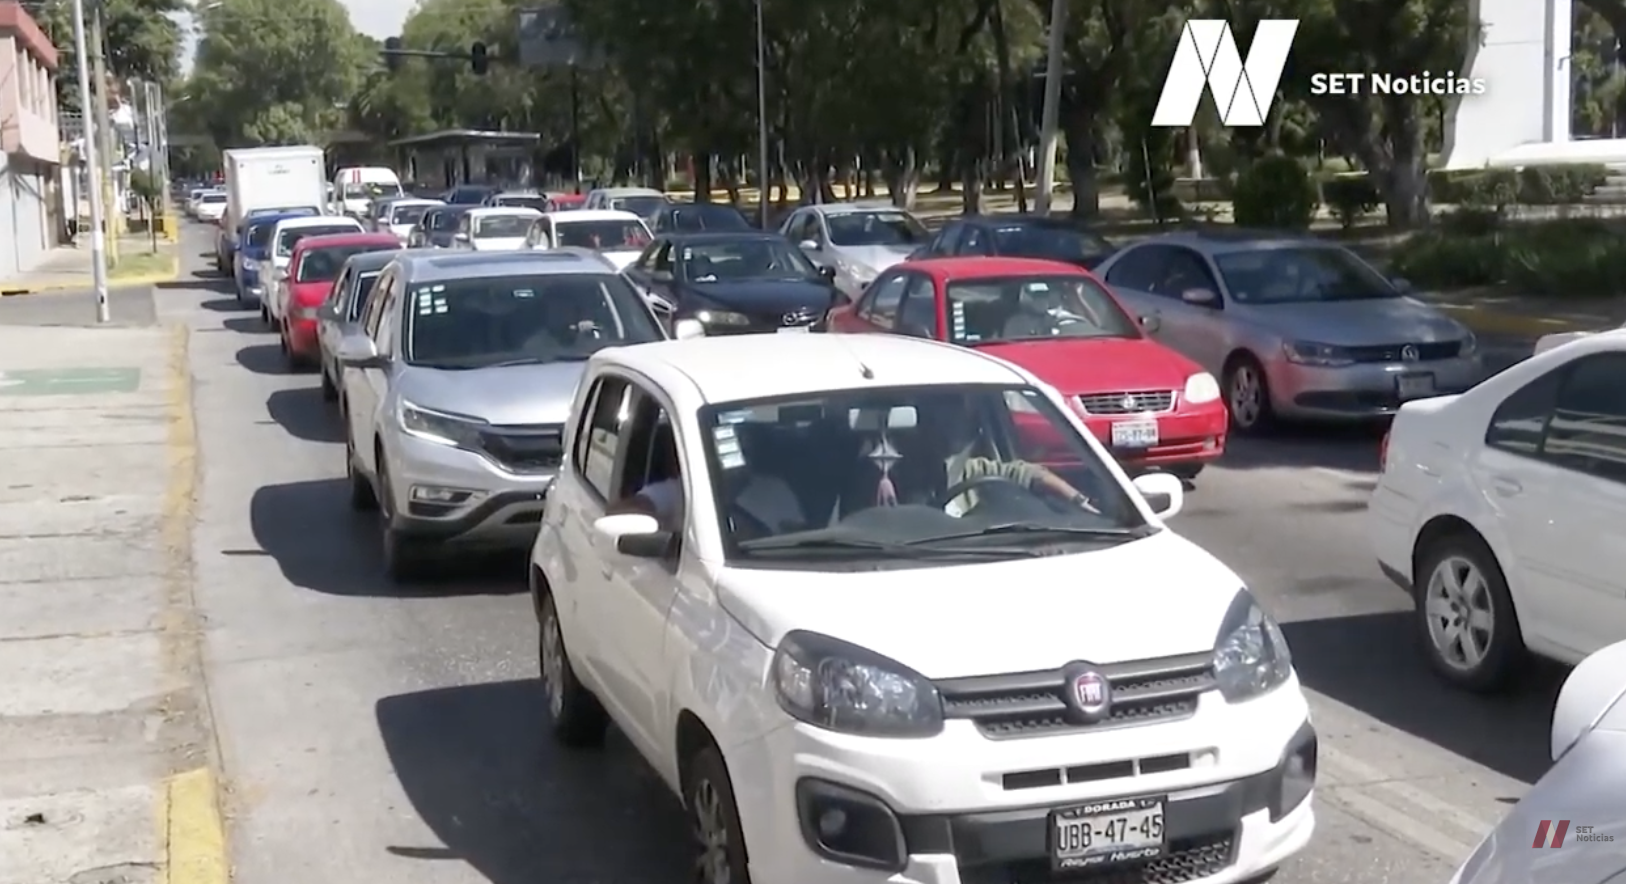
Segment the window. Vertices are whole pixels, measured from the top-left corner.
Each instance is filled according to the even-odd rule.
[[[642,218],[651,218],[669,203],[665,196],[649,195],[645,196],[633,196],[610,199],[608,208],[613,210],[630,212]]]
[[[1005,341],[1064,338],[1140,338],[1137,325],[1123,311],[1115,300],[1091,278],[1081,275],[1023,276],[960,280],[949,283],[945,292],[949,340],[956,343],[977,344]]]
[[[928,239],[929,235],[925,228],[912,217],[901,211],[889,210],[885,211],[862,211],[831,214],[826,217],[831,243],[839,247],[862,246],[916,246]]]
[[[650,256],[650,269],[656,273],[670,274],[673,270],[672,251],[672,244],[668,241],[659,244]]]
[[[429,207],[423,204],[393,205],[390,210],[392,225],[415,225],[419,223]]]
[[[907,274],[906,290],[897,316],[896,331],[906,335],[935,339],[937,328],[937,310],[935,286],[930,278],[922,274]]]
[[[455,210],[433,209],[425,215],[424,226],[429,230],[435,232],[442,232],[454,230],[458,227],[461,214]]]
[[[350,296],[355,274],[347,270],[336,280],[324,299],[324,303],[330,306],[342,316],[345,311],[347,303],[351,300]]]
[[[620,450],[623,430],[631,415],[632,405],[632,388],[628,382],[620,378],[606,375],[601,377],[585,435],[578,434],[576,444],[582,450],[579,465],[584,480],[606,501],[617,497],[615,483],[615,465]]]
[[[529,208],[538,211],[545,211],[547,206],[547,198],[540,196],[509,195],[496,197],[494,201],[495,206],[508,207]]]
[[[553,247],[575,247],[599,250],[620,250],[646,247],[652,238],[642,222],[634,219],[620,220],[576,221],[556,220],[554,230],[557,241],[553,243]]]
[[[961,238],[967,229],[962,222],[954,222],[946,226],[931,243],[928,247],[929,254],[936,256],[947,256],[955,254]]]
[[[1214,261],[1231,295],[1238,303],[1289,303],[1388,299],[1401,297],[1392,285],[1356,255],[1343,248],[1324,246],[1297,246],[1277,248],[1261,248],[1219,254]],[[1211,281],[1199,287],[1213,288]]]
[[[476,226],[474,232],[477,238],[518,238],[526,235],[533,220],[531,216],[504,214],[481,215],[475,222]]]
[[[381,246],[374,244],[365,245],[335,246],[307,250],[303,253],[295,278],[296,282],[326,282],[334,280],[346,262],[354,255],[383,250]]]
[[[1600,354],[1580,359],[1571,364],[1556,400],[1556,407],[1548,424],[1542,455],[1557,465],[1615,482],[1626,482],[1626,386],[1620,382],[1626,377],[1626,354]]]
[[[982,229],[967,225],[958,247],[956,254],[963,255],[978,255],[987,256],[993,254],[992,241]]]
[[[875,326],[889,329],[893,327],[909,278],[901,273],[884,277],[872,285],[858,311],[861,316]]]
[[[785,227],[785,237],[798,245],[809,241],[817,243],[818,237],[816,219],[812,212],[800,212],[793,215]]]
[[[1045,259],[1092,267],[1112,252],[1112,245],[1093,232],[1053,223],[1036,223],[1002,225],[992,231],[999,255]]]
[[[706,204],[671,206],[662,212],[657,221],[657,229],[662,232],[739,231],[749,231],[753,227],[738,210],[730,206]]]
[[[369,297],[362,318],[362,323],[365,334],[376,342],[386,299],[380,295],[394,284],[395,274],[385,274],[375,283],[374,292],[380,296],[376,297]]]
[[[1156,247],[1134,248],[1122,256],[1107,272],[1105,281],[1112,286],[1132,291],[1150,292],[1155,283],[1156,275]]]
[[[287,256],[291,254],[295,245],[300,241],[308,237],[362,232],[358,224],[347,225],[309,226],[282,229],[277,236],[276,251],[277,256]]]
[[[682,246],[678,259],[686,279],[695,282],[766,280],[793,280],[814,276],[818,271],[802,251],[783,238],[752,235],[733,240],[695,243]]]
[[[356,321],[371,300],[371,296],[375,290],[375,283],[380,275],[380,271],[366,271],[354,274],[350,283],[351,289],[347,305],[345,318],[350,321]]]
[[[1495,411],[1486,432],[1485,442],[1487,446],[1511,453],[1529,456],[1539,456],[1543,436],[1556,404],[1558,390],[1568,369],[1567,367],[1554,370],[1531,382],[1508,397]]]

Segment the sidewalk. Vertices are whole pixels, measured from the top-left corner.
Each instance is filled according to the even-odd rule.
[[[197,655],[189,544],[195,456],[184,328],[64,328],[0,326],[0,591],[0,844],[0,882],[7,884],[150,884],[226,884],[226,869]]]
[[[1626,323],[1626,298],[1567,300],[1551,298],[1525,298],[1489,289],[1476,289],[1442,293],[1419,293],[1418,297],[1448,312],[1478,334],[1523,338],[1532,340],[1548,334],[1573,331],[1593,331],[1614,328]]]
[[[67,289],[86,289],[92,286],[92,252],[88,234],[80,237],[78,246],[59,246],[50,250],[42,262],[34,268],[0,282],[0,296],[30,294]],[[178,245],[159,237],[158,254],[152,254],[152,241],[146,234],[119,237],[117,253],[120,261],[109,268],[109,281],[111,286],[145,285],[172,280],[178,273]]]

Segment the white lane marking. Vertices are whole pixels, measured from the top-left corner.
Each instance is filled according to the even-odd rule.
[[[1340,784],[1327,787],[1321,794],[1386,831],[1453,862],[1460,862],[1472,852],[1477,842],[1494,829],[1495,825],[1456,805],[1443,801],[1408,783],[1394,778],[1391,774],[1327,745],[1324,740],[1319,748],[1321,766]],[[1472,838],[1473,842],[1445,832],[1448,827]]]

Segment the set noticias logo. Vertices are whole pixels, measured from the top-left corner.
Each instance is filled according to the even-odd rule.
[[[1571,828],[1571,820],[1558,820],[1555,827],[1553,820],[1539,820],[1536,830],[1532,848],[1561,848]],[[1575,826],[1573,842],[1613,842],[1614,835],[1595,833],[1593,826]],[[1550,844],[1548,837],[1551,831]]]

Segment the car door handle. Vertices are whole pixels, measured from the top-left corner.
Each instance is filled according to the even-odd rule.
[[[1491,479],[1493,488],[1499,496],[1506,497],[1516,496],[1522,493],[1523,487],[1519,481],[1511,477],[1505,476],[1496,476]]]

